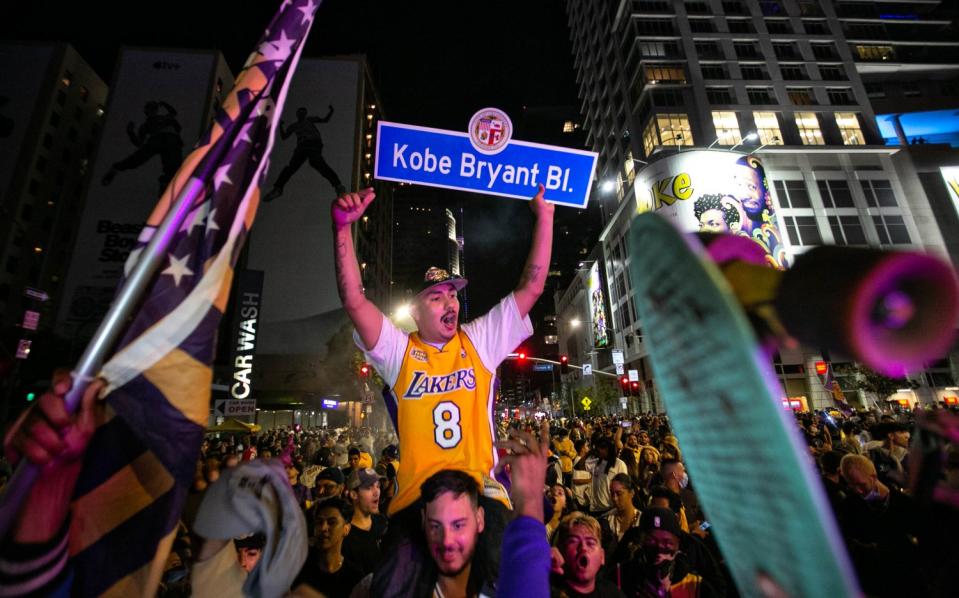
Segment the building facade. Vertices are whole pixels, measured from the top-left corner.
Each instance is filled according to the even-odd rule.
[[[634,215],[661,203],[698,199],[691,186],[687,197],[659,197],[683,169],[701,170],[704,182],[718,153],[727,154],[731,164],[753,160],[764,169],[771,223],[777,228],[782,256],[786,264],[810,247],[826,243],[928,251],[946,258],[951,253],[937,216],[945,210],[924,191],[931,183],[916,167],[912,146],[886,146],[872,102],[880,85],[892,96],[899,85],[930,76],[948,92],[959,71],[954,6],[936,2],[865,3],[824,0],[639,0],[631,2],[568,1],[567,8],[588,147],[600,153],[599,178],[606,181],[593,195],[608,215],[599,245],[607,288],[613,348],[625,351],[626,368],[639,370],[652,400],[656,389],[631,294],[627,232]],[[815,376],[813,364],[822,357],[810,351],[784,351],[775,357],[784,399],[801,398],[810,409],[832,405],[832,398]],[[915,379],[907,403],[937,401],[949,382],[949,361],[942,361]],[[598,350],[593,357],[594,367],[612,370],[610,351]],[[959,101],[939,98],[933,107],[958,106]],[[685,222],[687,230],[700,230],[701,222]],[[922,48],[926,40],[933,40],[936,52]]]

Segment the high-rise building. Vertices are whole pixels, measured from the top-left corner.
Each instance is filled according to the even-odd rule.
[[[612,371],[610,348],[626,352],[626,367],[651,377],[629,278],[628,227],[637,212],[666,206],[669,213],[690,212],[685,227],[695,231],[707,225],[691,208],[717,180],[730,176],[730,184],[743,185],[735,170],[750,165],[759,176],[766,199],[768,223],[775,230],[765,244],[782,266],[812,246],[828,243],[922,250],[945,256],[950,252],[936,218],[946,210],[925,192],[933,179],[922,175],[908,148],[886,145],[876,120],[876,112],[892,110],[894,105],[872,105],[881,87],[887,95],[948,94],[927,105],[931,110],[959,104],[953,97],[959,66],[955,3],[905,0],[893,3],[820,0],[639,0],[631,2],[567,1],[567,9],[588,147],[599,153],[597,201],[603,206],[604,229],[591,255],[600,263],[605,305],[588,308],[610,323],[608,348],[592,338],[594,367]],[[777,366],[785,398],[802,396],[810,408],[831,404],[830,395],[817,380],[812,363],[820,357],[812,352],[781,352]],[[910,403],[941,400],[946,362],[939,362],[916,383],[921,387],[896,398]],[[748,226],[746,212],[738,211],[725,225]],[[558,300],[565,306],[577,303],[561,293]],[[717,202],[733,191],[718,188]],[[908,110],[924,109],[919,102],[909,104]],[[578,294],[575,283],[565,294]],[[928,159],[919,161],[931,172]]]
[[[40,312],[38,328],[44,331],[52,326],[71,255],[93,151],[102,129],[108,87],[71,45],[63,44],[0,45],[0,72],[4,73],[0,85],[0,326],[21,325],[25,309]],[[29,288],[50,299],[42,301],[25,295]],[[6,345],[0,353],[9,353],[13,348]]]

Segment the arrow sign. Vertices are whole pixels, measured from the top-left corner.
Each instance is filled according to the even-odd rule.
[[[581,400],[581,404],[585,410],[589,410],[592,403],[591,399],[587,396],[586,396]]]

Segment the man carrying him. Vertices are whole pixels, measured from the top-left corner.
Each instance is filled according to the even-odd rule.
[[[387,529],[388,523],[386,517],[379,513],[380,483],[378,474],[372,469],[359,469],[353,473],[347,481],[348,495],[352,503],[353,513],[350,521],[351,531],[343,545],[343,554],[360,568],[364,575],[372,572],[380,556],[380,542]]]
[[[544,201],[542,184],[530,203],[535,219],[531,249],[518,287],[487,314],[460,327],[458,294],[467,281],[437,268],[430,268],[410,310],[418,331],[409,335],[396,328],[364,294],[351,231],[352,223],[360,219],[374,198],[372,189],[341,195],[332,206],[338,291],[344,306],[356,329],[354,338],[390,389],[387,405],[394,422],[404,463],[397,473],[397,491],[390,505],[391,526],[383,548],[391,559],[401,552],[388,549],[394,544],[407,542],[420,517],[419,489],[428,477],[445,468],[467,472],[482,489],[484,498],[497,498],[499,502],[483,500],[485,510],[500,512],[488,519],[497,521],[491,535],[497,536],[505,525],[506,492],[492,479],[496,460],[493,414],[496,367],[533,331],[528,314],[543,291],[550,261],[554,206]],[[374,592],[383,596],[394,583],[380,584],[380,577],[374,583]],[[397,567],[383,567],[381,571],[396,571]],[[493,544],[491,552],[494,556],[499,547]]]

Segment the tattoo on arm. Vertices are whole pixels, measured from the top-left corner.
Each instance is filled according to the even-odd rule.
[[[540,276],[542,270],[541,266],[534,264],[529,264],[525,269],[521,281],[521,286],[528,284],[532,284],[537,282]]]

